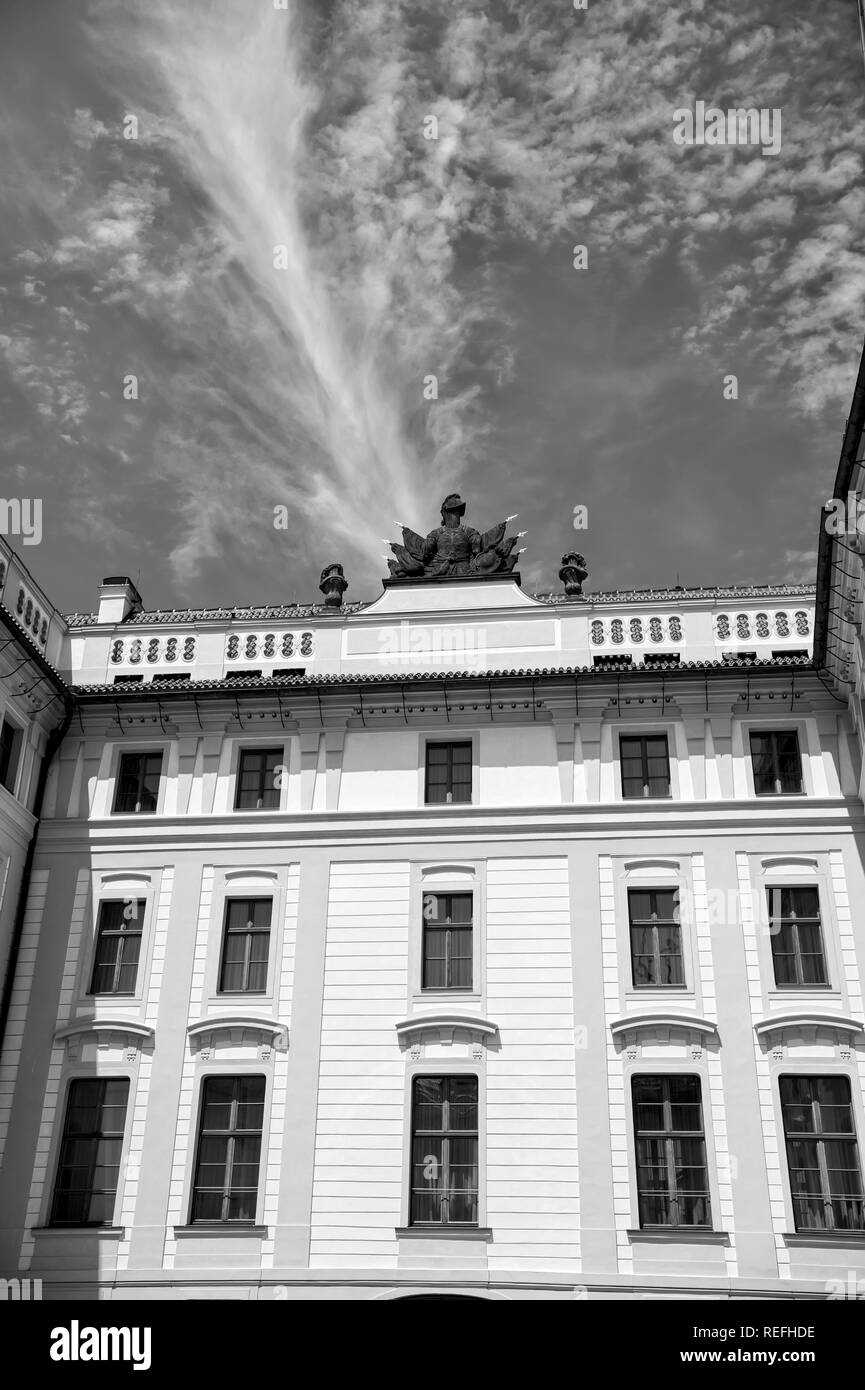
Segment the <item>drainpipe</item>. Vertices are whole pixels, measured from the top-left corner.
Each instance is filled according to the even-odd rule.
[[[36,821],[26,854],[19,891],[18,904],[14,924],[0,1009],[0,1056],[4,1044],[23,932],[26,909],[42,806],[49,768],[55,754],[67,732],[73,715],[73,703],[67,698],[65,702],[65,712],[62,723],[50,733],[40,767],[32,811]]]

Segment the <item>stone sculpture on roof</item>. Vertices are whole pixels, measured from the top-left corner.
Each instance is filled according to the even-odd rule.
[[[391,543],[390,547],[396,559],[387,561],[392,580],[425,578],[434,580],[456,577],[484,578],[513,572],[520,551],[515,549],[519,535],[506,537],[507,524],[515,517],[510,517],[482,534],[461,522],[467,506],[458,494],[450,494],[445,498],[441,508],[442,524],[424,537],[402,525],[403,543]]]

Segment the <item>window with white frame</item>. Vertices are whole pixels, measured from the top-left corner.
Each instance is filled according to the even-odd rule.
[[[477,1226],[479,1183],[478,1154],[478,1079],[476,1075],[450,1075],[446,1076],[415,1076],[412,1087],[411,1206],[410,1221],[411,1226]]]
[[[113,810],[113,814],[154,814],[157,810],[160,780],[164,753],[160,751],[122,753],[120,757]]]
[[[755,792],[761,796],[802,793],[803,789],[802,766],[797,730],[750,730],[750,743]]]
[[[424,892],[422,916],[422,988],[432,990],[471,990],[473,982],[473,896],[471,892]]]
[[[226,905],[219,987],[220,993],[262,993],[266,992],[272,912],[272,898],[238,898],[228,898]]]
[[[668,797],[672,794],[667,734],[645,735],[621,735],[619,740],[622,793],[624,799]]]
[[[470,803],[472,799],[472,742],[468,741],[430,742],[426,747],[425,802],[429,804]]]
[[[198,1139],[190,1218],[190,1224],[254,1224],[257,1206],[266,1080],[260,1075],[225,1076],[221,1075],[203,1078]]]
[[[133,995],[135,990],[142,938],[142,932],[146,899],[124,898],[103,900],[99,906],[94,962],[89,993],[93,995]]]
[[[780,1097],[795,1227],[797,1231],[865,1230],[865,1201],[849,1079],[843,1075],[788,1075],[780,1077]]]
[[[112,1224],[119,1176],[129,1089],[129,1078],[78,1078],[70,1082],[51,1211],[50,1224],[54,1226],[104,1226]]]
[[[678,887],[628,887],[628,903],[632,980],[635,988],[682,986],[685,982],[684,962]]]
[[[632,1084],[639,1218],[641,1227],[692,1227],[711,1228],[711,1211],[700,1081],[698,1075],[634,1075]]]
[[[256,748],[243,748],[239,752],[235,799],[235,810],[258,810],[279,809],[284,763],[284,749],[280,747],[262,749]]]
[[[827,985],[828,979],[821,924],[819,893],[816,886],[802,885],[798,886],[774,886],[767,888],[770,937],[776,988],[791,988]]]

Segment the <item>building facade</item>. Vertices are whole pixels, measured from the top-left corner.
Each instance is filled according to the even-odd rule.
[[[75,711],[47,773],[3,1057],[2,1270],[42,1279],[46,1298],[372,1299],[444,1294],[502,1299],[839,1298],[865,1274],[865,1050],[861,747],[849,699],[813,660],[815,589],[799,585],[581,594],[577,556],[563,570],[564,593],[525,595],[507,542],[472,532],[466,549],[408,535],[379,599],[344,605],[336,566],[323,574],[324,604],[225,610],[146,611],[128,579],[105,580],[97,613],[58,619],[57,670]]]

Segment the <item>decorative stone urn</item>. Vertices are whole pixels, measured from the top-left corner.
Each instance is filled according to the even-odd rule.
[[[588,574],[585,558],[576,552],[570,552],[562,557],[562,566],[558,573],[566,594],[570,598],[582,598],[582,584]]]
[[[332,608],[338,608],[342,606],[342,597],[349,584],[344,577],[342,565],[337,563],[327,566],[322,572],[319,587],[324,596],[325,605]]]

